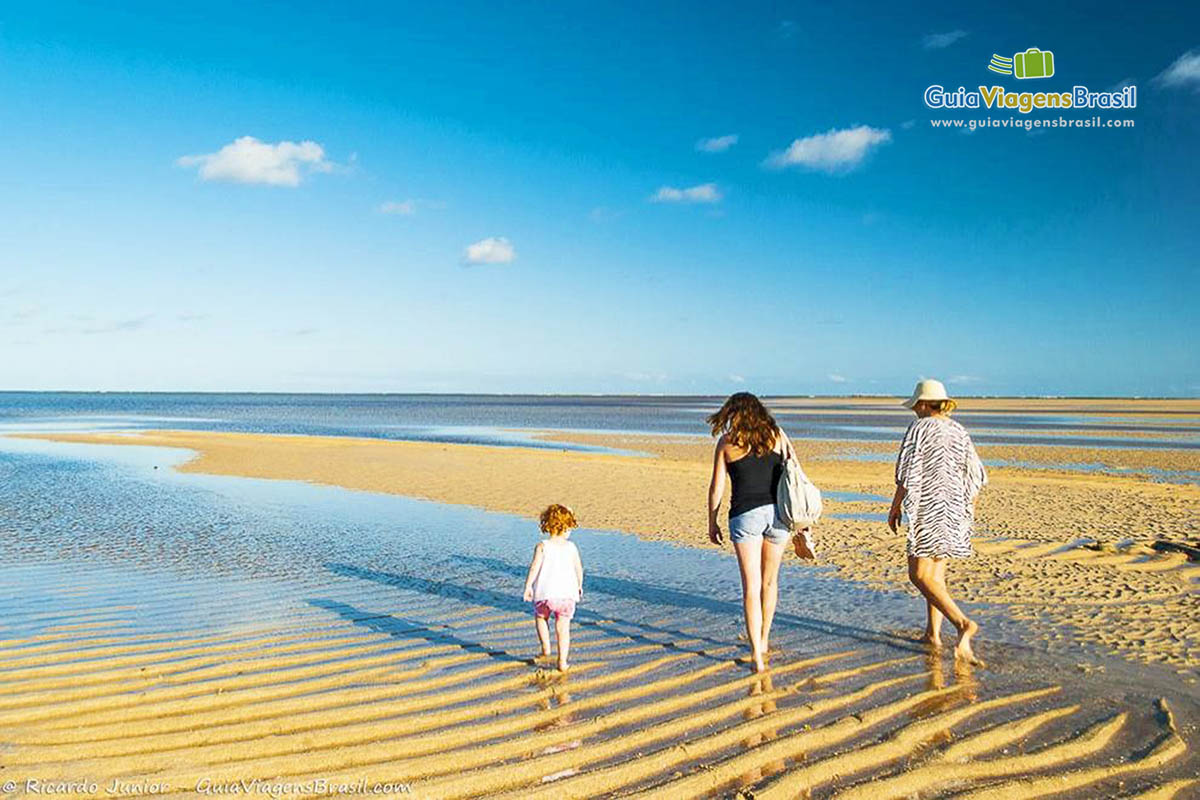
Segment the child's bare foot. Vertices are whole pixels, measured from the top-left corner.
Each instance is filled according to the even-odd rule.
[[[979,630],[978,624],[967,618],[959,629],[959,638],[955,650],[955,658],[963,660],[970,664],[977,666],[983,666],[983,662],[975,655],[972,648],[971,639]]]

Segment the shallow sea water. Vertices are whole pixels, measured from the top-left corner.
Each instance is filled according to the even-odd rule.
[[[284,625],[317,631],[334,622],[395,643],[397,658],[416,645],[446,649],[500,668],[530,671],[529,697],[540,691],[528,606],[518,596],[537,533],[532,521],[468,508],[304,484],[176,473],[170,468],[187,454],[153,448],[59,444],[0,438],[0,634],[18,656],[35,636],[86,649],[117,635],[152,642],[217,635],[244,642]],[[947,718],[972,705],[1057,684],[1059,693],[983,714],[984,723],[997,724],[1068,702],[1083,709],[1040,730],[1047,744],[1076,735],[1115,714],[1130,713],[1115,742],[1126,758],[1136,758],[1164,732],[1155,698],[1167,695],[1193,735],[1200,710],[1193,690],[1183,689],[1162,669],[1138,668],[1079,649],[1055,656],[1025,645],[1023,625],[984,605],[971,609],[987,627],[981,650],[990,662],[986,669],[957,673],[945,657],[930,659],[912,639],[923,623],[922,605],[908,594],[872,591],[817,568],[786,565],[783,571],[772,668],[836,654],[878,679],[902,679],[901,685],[881,684],[879,701],[901,703],[915,689],[934,694],[880,729],[901,737],[912,727]],[[588,678],[617,680],[632,693],[642,684],[664,708],[688,693],[723,692],[731,676],[724,666],[743,651],[737,569],[731,554],[644,541],[618,533],[582,530],[574,534],[587,568],[585,597],[576,616],[578,692],[555,691],[555,703],[592,703],[587,713],[554,723],[565,731],[598,714],[635,714],[629,700],[586,689]],[[648,772],[633,785],[645,789],[663,785],[676,772],[696,776],[699,762],[735,763],[778,750],[793,736],[807,736],[808,722],[765,729],[746,714],[783,714],[786,721],[832,698],[803,682],[767,707],[750,706],[715,725],[713,737],[751,725],[754,739],[714,745],[703,759],[681,756],[669,773]],[[714,791],[721,797],[744,785],[767,784],[808,762],[842,758],[841,751],[813,746],[736,773]],[[648,722],[623,723],[588,741],[602,748],[646,733]],[[449,659],[433,673],[447,680],[469,675],[465,667]],[[542,778],[583,779],[578,769],[558,770],[552,754]],[[696,667],[695,678],[679,687],[675,656]],[[616,750],[588,768],[598,770],[634,757]],[[503,787],[517,775],[499,767],[486,778]],[[882,758],[876,774],[887,776],[901,765]],[[500,705],[481,704],[481,718],[492,719]],[[180,656],[178,667],[185,677],[195,656]],[[656,724],[674,726],[679,719],[665,711]],[[431,766],[432,781],[454,781]]]
[[[408,395],[341,395],[128,393],[0,393],[0,431],[174,428],[264,433],[359,436],[377,438],[563,448],[564,444],[543,442],[531,436],[537,431],[564,430],[587,432],[709,435],[704,419],[722,403],[721,397]],[[1200,425],[1166,423],[1133,415],[1063,414],[1023,411],[1012,413],[960,410],[957,415],[981,443],[1071,445],[1089,447],[1200,448]],[[912,415],[883,401],[867,409],[830,400],[805,411],[781,410],[776,415],[793,437],[869,441],[899,441]],[[1138,432],[1170,434],[1169,438],[1132,438],[1126,435]],[[1087,431],[1091,436],[1071,435],[1070,431]]]

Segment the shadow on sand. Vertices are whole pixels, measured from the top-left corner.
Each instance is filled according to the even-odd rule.
[[[517,595],[446,581],[437,581],[417,576],[380,571],[348,564],[330,563],[325,567],[338,575],[370,581],[407,590],[523,614],[530,614],[530,606]],[[585,579],[586,591],[642,601],[658,607],[668,606],[685,610],[701,610],[739,621],[743,612],[740,604],[623,578],[608,577],[589,572]],[[720,647],[735,646],[734,642],[685,631],[617,618],[580,607],[573,620],[579,625],[610,629],[616,624],[638,630],[643,634],[623,633],[635,640],[681,651],[707,656],[703,650],[675,647],[671,641],[700,641]],[[883,646],[914,653],[924,653],[927,649],[912,641],[899,636],[779,611],[775,624],[818,632],[830,636]],[[459,555],[456,561],[473,563],[482,568],[524,579],[526,568],[497,559]],[[382,619],[379,615],[366,613],[344,606],[358,615],[345,617],[355,622]],[[312,600],[316,606],[343,605],[332,601]],[[382,617],[400,625],[406,624],[394,617]],[[669,637],[666,642],[650,636]]]

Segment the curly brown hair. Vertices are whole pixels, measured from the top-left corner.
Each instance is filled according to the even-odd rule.
[[[539,521],[541,531],[551,536],[558,536],[573,528],[577,527],[577,521],[571,509],[561,504],[552,504],[542,511]]]
[[[709,416],[707,420],[711,427],[713,436],[725,435],[728,441],[738,447],[748,450],[756,456],[761,456],[772,450],[780,433],[780,429],[775,419],[759,399],[754,394],[747,392],[740,392],[731,395],[717,412]]]

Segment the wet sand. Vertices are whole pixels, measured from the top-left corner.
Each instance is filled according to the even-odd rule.
[[[1045,640],[1079,638],[1141,661],[1167,663],[1193,679],[1200,664],[1200,568],[1180,552],[1158,553],[1150,547],[1158,539],[1200,546],[1200,485],[1150,481],[1141,476],[1059,470],[1049,458],[1057,450],[1086,463],[1140,465],[1146,460],[1183,469],[1200,469],[1200,451],[1157,451],[1003,446],[980,447],[981,456],[1044,464],[1044,468],[993,467],[977,513],[983,534],[975,540],[978,557],[953,564],[949,577],[959,598],[1007,603],[1016,617],[1043,622]],[[549,502],[567,502],[586,527],[630,532],[646,538],[708,548],[704,503],[711,454],[708,444],[686,438],[625,435],[547,434],[547,438],[647,452],[647,457],[536,449],[325,437],[164,431],[129,434],[66,434],[31,437],[73,442],[181,447],[197,453],[180,471],[302,481],[467,505],[532,517]],[[798,446],[810,477],[828,493],[842,492],[888,499],[831,502],[816,535],[822,563],[835,566],[841,576],[888,589],[908,590],[902,540],[871,515],[885,514],[892,489],[891,446],[866,442],[803,442]],[[889,460],[860,459],[862,454],[887,455]]]
[[[198,781],[279,780],[320,793],[311,780],[405,784],[412,797],[732,796],[747,787],[758,797],[1155,797],[1191,797],[1197,793],[1198,568],[1181,555],[1148,548],[1157,537],[1200,542],[1200,486],[1149,480],[1148,475],[1056,470],[1054,462],[1197,470],[1196,456],[1185,451],[1102,450],[1004,446],[981,449],[982,456],[1038,465],[994,468],[981,505],[978,557],[952,565],[953,590],[967,601],[992,602],[1039,637],[1031,648],[980,641],[993,663],[983,672],[957,671],[949,660],[834,638],[774,656],[768,678],[748,675],[739,641],[706,635],[703,619],[664,612],[662,619],[580,618],[576,636],[576,669],[566,678],[532,661],[528,616],[504,604],[433,607],[418,597],[397,608],[392,594],[310,604],[237,632],[197,630],[150,636],[124,624],[145,609],[95,607],[87,597],[102,576],[64,573],[54,628],[0,640],[0,720],[7,731],[2,775],[158,781],[170,796],[194,795]],[[42,437],[68,441],[186,448],[196,455],[181,471],[302,481],[411,496],[531,516],[549,501],[568,502],[588,528],[623,530],[649,538],[708,548],[703,515],[710,446],[687,437],[547,435],[647,453],[646,458],[566,451],[336,438],[163,431]],[[811,477],[828,492],[837,492],[818,531],[821,560],[841,576],[881,590],[906,591],[902,541],[869,515],[883,513],[891,489],[890,446],[859,442],[805,442],[801,453]],[[183,589],[164,586],[157,607],[194,602]],[[265,601],[233,594],[219,602],[248,608]],[[1052,656],[1093,649],[1097,655],[1074,664]],[[336,586],[304,587],[305,597],[337,595]],[[899,642],[916,631],[883,632]]]
[[[202,796],[239,783],[276,786],[283,796],[320,796],[336,786],[393,786],[385,795],[425,798],[531,797],[549,800],[631,794],[640,797],[731,797],[752,787],[755,797],[939,797],[969,789],[972,797],[1184,797],[1199,788],[1194,740],[1195,697],[1166,700],[1155,681],[1133,681],[1128,673],[1081,675],[993,649],[998,666],[981,673],[955,667],[947,658],[810,633],[801,646],[773,654],[769,675],[750,675],[736,642],[713,637],[703,613],[680,617],[581,615],[574,628],[575,669],[565,677],[530,658],[532,642],[528,613],[507,604],[473,603],[441,595],[444,585],[361,569],[266,593],[224,591],[216,598],[167,582],[124,609],[95,608],[89,594],[112,576],[96,569],[55,570],[45,590],[61,593],[54,626],[37,635],[0,640],[0,722],[5,732],[4,778],[52,785],[85,779],[122,788],[117,795]],[[172,608],[201,602],[238,608],[251,622],[234,631],[202,629],[141,634],[131,621],[146,610],[169,615]],[[95,796],[89,791],[65,791],[62,796]]]
[[[1200,416],[1200,399],[1194,398],[1103,398],[971,397],[960,399],[960,410],[992,412],[1003,411],[1018,413],[1042,412],[1057,414],[1146,415],[1166,415],[1192,417],[1191,424]],[[854,396],[841,398],[821,397],[779,397],[770,399],[769,404],[773,409],[790,410],[802,410],[808,413],[820,413],[815,407],[827,407],[832,403],[849,408],[880,410],[895,410],[898,398],[887,396]]]

